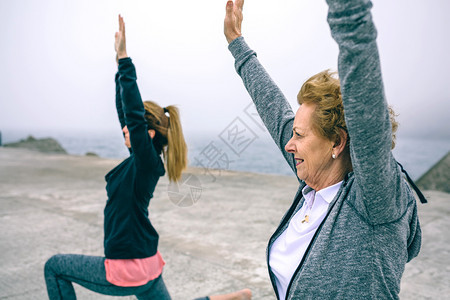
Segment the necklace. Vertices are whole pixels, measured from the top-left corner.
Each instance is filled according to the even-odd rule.
[[[304,192],[303,197],[305,197],[305,203],[306,207],[305,216],[302,218],[304,219],[299,222],[303,224],[308,223],[309,223],[309,216],[311,213],[312,207],[316,198],[316,191],[311,188],[308,186],[306,186],[305,190],[301,192]]]
[[[305,203],[307,208],[306,209],[305,215],[302,221],[301,222],[302,224],[307,223],[309,223],[310,219],[309,213],[310,215],[315,198],[315,193],[316,192],[312,191],[314,193],[312,197],[314,197],[310,200],[312,201],[308,201]]]

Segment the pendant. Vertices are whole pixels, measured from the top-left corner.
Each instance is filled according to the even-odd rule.
[[[305,218],[300,222],[302,223],[306,223],[304,222],[309,223],[309,216],[307,215],[305,215]]]

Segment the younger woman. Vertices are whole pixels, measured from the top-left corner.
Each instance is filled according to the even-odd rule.
[[[108,198],[104,212],[104,241],[105,257],[78,255],[55,255],[48,260],[45,266],[45,277],[49,299],[76,299],[72,281],[98,293],[117,296],[136,295],[138,299],[153,299],[162,300],[171,299],[161,276],[164,262],[158,250],[158,236],[148,217],[148,207],[159,178],[164,175],[167,168],[169,181],[178,181],[187,163],[187,149],[181,128],[178,110],[173,106],[162,108],[154,102],[142,102],[136,81],[136,72],[133,64],[126,51],[124,20],[119,15],[119,31],[115,36],[115,48],[117,53],[118,71],[116,75],[116,107],[125,138],[125,145],[129,148],[130,156],[108,173],[105,178],[107,182],[106,188]],[[243,290],[229,295],[211,296],[210,300],[243,299],[250,299],[251,295],[250,290]],[[164,155],[165,163],[161,160],[160,153]]]

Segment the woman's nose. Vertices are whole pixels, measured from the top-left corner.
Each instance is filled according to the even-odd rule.
[[[292,137],[285,146],[285,151],[289,153],[294,153],[295,151],[295,147],[293,143],[292,142]]]

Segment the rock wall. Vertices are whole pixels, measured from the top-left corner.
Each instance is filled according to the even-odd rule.
[[[30,135],[25,139],[21,140],[17,142],[5,144],[4,147],[24,148],[32,150],[35,150],[46,153],[56,153],[67,154],[66,150],[53,138],[47,138],[37,139]]]
[[[416,181],[417,186],[422,189],[427,190],[435,190],[450,193],[450,150],[446,155],[433,166],[423,175]]]

